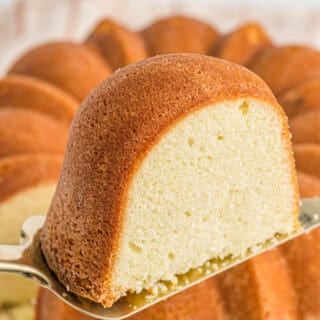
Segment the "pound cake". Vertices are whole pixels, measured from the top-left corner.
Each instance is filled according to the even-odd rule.
[[[243,65],[248,65],[257,54],[272,45],[271,40],[260,25],[256,23],[247,23],[237,28],[237,29],[226,35],[221,37],[214,45],[212,51],[212,55],[227,60]]]
[[[205,301],[211,291],[207,288],[203,295],[195,295],[180,307],[177,303],[178,296],[181,301],[185,291],[128,319],[141,320],[174,320],[181,319],[185,320],[208,319],[222,320],[239,319],[253,320],[280,319],[294,320],[303,319],[318,319],[320,315],[320,282],[320,262],[318,258],[320,252],[317,248],[319,241],[318,231],[314,231],[308,235],[302,236],[282,246],[278,249],[264,253],[209,280],[215,292],[213,301],[216,306],[216,312],[214,316],[197,318],[197,313],[183,312],[183,317],[178,316],[180,310],[184,310],[194,304],[201,305],[199,312],[202,316],[203,309],[211,308],[211,304]],[[38,296],[36,306],[36,320],[91,320],[92,318],[83,315],[68,306],[47,290],[41,289]],[[320,195],[320,180],[310,175],[298,173],[300,193],[302,197],[311,197]],[[164,318],[162,309],[171,310]],[[197,286],[188,290],[195,290]]]
[[[264,80],[270,87],[276,96],[282,95],[285,91],[302,82],[312,78],[320,76],[320,52],[312,48],[304,46],[293,45],[291,46],[286,46],[267,49],[257,56],[250,64],[250,68]]]
[[[184,291],[141,312],[126,319],[129,320],[201,320],[206,319],[225,320],[222,301],[214,279],[211,279]],[[92,320],[93,318],[84,315],[64,303],[48,290],[42,289],[39,292],[36,303],[36,315],[35,320]]]
[[[31,77],[18,75],[10,75],[0,80],[0,110],[2,107],[21,108],[39,112],[48,115],[56,120],[66,123],[68,125],[70,124],[78,107],[78,103],[74,98],[64,91],[48,83]]]
[[[290,120],[290,129],[292,133],[292,139],[294,143],[309,143],[320,144],[320,108],[318,109],[314,109],[300,114],[296,116]]]
[[[301,191],[301,186],[302,184],[304,189],[303,195],[304,193],[304,197],[315,197],[320,195],[320,177],[316,177],[302,172],[298,172],[297,177],[298,175],[298,180],[300,188],[300,193]]]
[[[280,247],[288,262],[289,270],[291,278],[292,278],[298,301],[298,319],[305,319],[307,320],[320,319],[320,227],[311,232],[290,241]],[[299,185],[301,197],[318,196],[320,195],[320,183],[310,185],[310,180],[303,179],[299,179]],[[310,187],[312,187],[312,193],[310,188]]]
[[[318,144],[306,143],[302,143],[300,144],[295,144],[294,147],[294,153],[297,170],[304,173],[311,175],[320,179],[320,145]]]
[[[42,248],[49,266],[64,285],[77,294],[101,303],[107,307],[127,293],[151,287],[160,280],[173,280],[175,276],[198,266],[213,258],[242,255],[278,234],[291,234],[298,226],[298,197],[296,177],[286,116],[269,89],[261,79],[243,67],[212,57],[190,54],[157,56],[125,67],[100,84],[82,103],[73,123],[68,142],[60,180],[41,235]]]
[[[0,244],[19,244],[20,232],[23,223],[26,218],[32,215],[46,214],[53,195],[58,178],[62,161],[62,157],[57,155],[29,154],[9,157],[0,159],[0,176],[1,180],[0,187]],[[12,305],[16,303],[27,303],[36,294],[36,285],[30,281],[18,276],[11,274],[0,274],[0,307],[5,306]]]
[[[172,16],[168,18],[160,19],[155,22],[143,30],[141,32],[147,47],[149,55],[152,56],[160,54],[177,53],[189,53],[208,54],[215,41],[217,40],[219,36],[217,31],[210,25],[193,18],[179,15],[180,16]]]
[[[282,246],[282,250],[285,255],[289,265],[298,300],[298,319],[320,319],[320,262],[320,229],[318,228],[313,231],[305,235],[293,240]],[[320,193],[317,193],[318,197]]]
[[[112,68],[114,70],[125,66],[129,64],[143,59],[147,57],[147,53],[143,39],[139,33],[132,31],[125,27],[110,19],[105,19],[97,24],[84,43],[96,47]]]
[[[68,134],[68,126],[45,115],[31,110],[12,108],[6,108],[2,107],[0,110],[0,157],[26,153],[39,153],[63,154]]]
[[[0,190],[0,223],[2,231],[0,234],[0,243],[13,244],[18,243],[19,238],[19,234],[22,224],[26,217],[32,214],[45,214],[48,208],[49,202],[53,193],[60,170],[62,158],[62,155],[31,154],[8,157],[0,159],[0,175],[1,179]],[[34,195],[27,197],[27,194]]]
[[[193,294],[191,299],[185,300],[184,295],[192,290],[199,290],[197,286],[193,287],[134,316],[127,320],[182,320],[213,319],[217,320],[242,319],[250,320],[281,319],[295,320],[302,319],[318,319],[320,315],[320,281],[320,265],[318,245],[319,241],[319,231],[316,230],[307,235],[301,237],[286,244],[275,250],[265,253],[227,271],[208,281],[203,282],[206,284],[211,281],[212,291],[208,287],[199,295]],[[36,320],[92,320],[67,305],[47,290],[41,289],[38,295],[36,306]],[[320,180],[310,175],[298,173],[300,193],[302,197],[311,197],[320,195]],[[215,305],[215,313],[210,317],[203,317],[203,310],[212,308],[212,304],[207,299],[209,294],[213,294],[213,305]],[[193,306],[199,306],[199,311]],[[191,307],[194,312],[189,312]],[[180,306],[179,301],[183,301]]]
[[[279,103],[284,109],[288,117],[292,118],[297,115],[304,113],[308,111],[320,108],[320,77],[316,78],[312,78],[299,84],[299,85],[293,87],[287,91],[279,97]]]
[[[223,298],[225,314],[225,319],[239,320],[278,319],[298,320],[297,315],[297,304],[296,293],[288,269],[286,261],[279,250],[276,249],[260,255],[240,265],[218,275],[216,279],[220,293]]]
[[[274,250],[258,256],[194,287],[188,289],[127,319],[130,320],[199,320],[207,319],[222,320],[250,320],[277,319],[298,320],[297,303],[296,291],[291,278],[286,261],[280,250]],[[94,318],[85,316],[67,305],[47,290],[41,289],[38,295],[36,306],[36,320],[89,320]]]
[[[46,81],[66,91],[79,101],[82,101],[92,88],[96,86],[99,82],[103,80],[111,73],[111,69],[99,54],[80,44],[69,42],[51,42],[32,49],[17,60],[9,70],[8,73],[11,74],[25,75]]]

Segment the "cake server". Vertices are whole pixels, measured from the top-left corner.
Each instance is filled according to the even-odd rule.
[[[273,248],[296,237],[304,234],[319,226],[320,226],[320,197],[315,198],[306,198],[301,201],[299,218],[301,223],[301,229],[294,234],[286,236],[279,236],[272,240],[260,246],[257,252],[248,252],[245,256],[229,258],[222,260],[212,260],[208,262],[202,267],[192,270],[184,275],[177,276],[177,281],[174,283],[162,283],[156,286],[152,292],[143,291],[139,294],[129,294],[125,297],[119,300],[110,308],[103,308],[102,305],[80,297],[70,292],[67,288],[62,285],[48,267],[41,251],[39,237],[39,231],[43,225],[46,216],[33,216],[27,219],[23,225],[21,233],[21,245],[0,245],[0,272],[6,272],[19,274],[36,282],[41,286],[50,290],[70,306],[87,315],[97,319],[124,319],[175,294],[247,260],[257,255]]]

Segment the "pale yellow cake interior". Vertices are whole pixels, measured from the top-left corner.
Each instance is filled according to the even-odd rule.
[[[261,101],[248,98],[225,102],[204,107],[182,119],[162,137],[146,156],[137,171],[128,189],[124,227],[112,285],[122,290],[139,290],[150,287],[160,280],[171,280],[177,274],[185,273],[191,268],[200,266],[210,259],[217,257],[222,258],[231,255],[241,255],[258,244],[274,237],[276,233],[285,234],[291,233],[296,228],[296,195],[288,145],[283,138],[283,120],[278,111]]]
[[[23,223],[26,218],[32,215],[46,214],[47,212],[56,187],[55,181],[50,183],[43,184],[27,189],[23,190],[0,203],[0,244],[18,244],[20,237],[20,231]],[[12,304],[30,301],[30,299],[34,297],[37,289],[36,285],[31,281],[16,275],[2,273],[0,276],[0,307],[3,305]]]

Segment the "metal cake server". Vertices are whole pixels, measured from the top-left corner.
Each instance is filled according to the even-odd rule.
[[[119,300],[110,308],[104,308],[99,304],[80,297],[68,291],[58,280],[48,267],[40,249],[39,232],[45,220],[45,216],[33,216],[27,219],[24,224],[21,233],[21,245],[0,245],[0,272],[6,272],[19,274],[36,282],[41,286],[50,290],[69,305],[81,312],[96,319],[124,319],[187,288],[213,276],[249,259],[256,255],[271,249],[298,236],[309,232],[320,225],[320,197],[302,199],[300,207],[300,219],[302,227],[297,233],[286,236],[280,236],[275,239],[264,244],[259,247],[258,252],[248,252],[245,256],[229,258],[222,260],[213,260],[207,263],[203,267],[192,270],[185,275],[177,276],[177,283],[164,283],[159,286],[158,292],[152,294],[144,291],[139,294],[131,294]]]

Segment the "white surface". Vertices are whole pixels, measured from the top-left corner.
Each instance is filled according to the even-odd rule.
[[[214,25],[222,32],[227,32],[242,22],[250,20],[256,20],[263,24],[277,43],[304,43],[320,47],[320,0],[277,0],[245,0],[241,1],[231,0],[216,1],[204,0],[161,0],[155,1],[111,0],[0,0],[0,74],[7,70],[9,64],[17,58],[23,51],[31,46],[45,41],[63,38],[81,40],[95,23],[102,17],[111,16],[134,28],[140,28],[157,18],[175,13],[184,13],[200,18]]]

